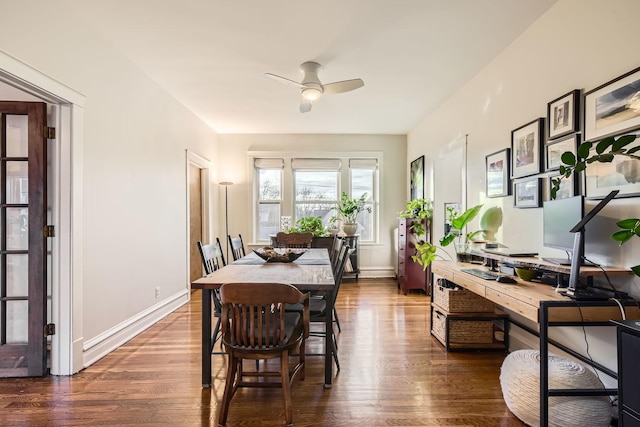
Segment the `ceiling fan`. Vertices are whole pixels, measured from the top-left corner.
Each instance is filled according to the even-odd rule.
[[[265,77],[301,89],[302,100],[300,106],[300,112],[303,113],[310,111],[312,106],[312,102],[318,99],[324,93],[344,93],[364,86],[363,79],[354,79],[324,84],[319,80],[318,72],[322,69],[321,65],[315,62],[308,61],[300,65],[300,69],[304,75],[301,83],[276,75],[269,73],[265,73]]]

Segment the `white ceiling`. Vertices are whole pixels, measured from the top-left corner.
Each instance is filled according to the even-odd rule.
[[[235,0],[64,0],[65,4],[94,30],[121,52],[218,133],[336,133],[405,134],[432,110],[478,72],[551,6],[556,0]],[[299,113],[300,90],[265,78],[266,71],[300,82],[299,64],[310,59],[324,66],[319,76],[324,83],[362,77],[365,87],[342,94],[326,94],[317,101],[309,113]]]

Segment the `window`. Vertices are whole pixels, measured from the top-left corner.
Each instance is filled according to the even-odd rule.
[[[269,157],[261,153],[264,157],[254,157],[255,211],[255,242],[270,242],[270,236],[280,231],[280,216],[290,216],[292,225],[300,218],[308,216],[321,216],[325,227],[336,213],[333,209],[344,191],[351,197],[358,197],[367,192],[367,206],[371,208],[371,213],[364,211],[358,215],[360,242],[373,242],[377,240],[378,176],[379,153],[374,157],[341,157],[327,158]]]
[[[256,176],[257,180],[257,240],[262,241],[269,241],[269,235],[279,231],[279,223],[281,214],[282,196],[282,172],[284,164],[283,159],[255,159]]]

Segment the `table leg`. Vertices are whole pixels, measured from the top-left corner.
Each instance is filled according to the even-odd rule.
[[[327,314],[325,317],[325,329],[326,333],[325,342],[325,379],[324,388],[332,388],[333,356],[334,349],[333,342],[333,320],[334,300],[333,289],[330,294],[328,294],[326,298],[327,302]]]
[[[548,306],[543,302],[541,302],[539,313],[540,317],[540,330],[539,334],[540,344],[540,427],[547,427],[549,410],[548,403],[549,396],[548,365]]]
[[[210,388],[212,380],[211,363],[211,340],[212,298],[212,290],[208,289],[203,289],[202,292],[202,388]]]

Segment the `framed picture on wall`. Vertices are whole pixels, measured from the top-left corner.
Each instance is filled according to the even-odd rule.
[[[509,147],[486,156],[486,189],[487,197],[502,197],[510,194],[510,172],[509,168],[510,152]]]
[[[419,198],[424,198],[424,156],[422,156],[411,162],[410,169],[410,182],[411,200]]]
[[[607,136],[620,134],[640,127],[640,68],[637,68],[597,88],[585,93],[584,129],[585,141],[595,141]]]
[[[576,89],[552,101],[547,104],[547,139],[553,139],[573,133],[578,131],[579,127],[580,95],[581,91]]]
[[[556,199],[562,199],[572,197],[578,194],[577,191],[578,183],[575,178],[576,174],[574,172],[570,177],[566,177],[561,180],[559,189],[556,193]],[[551,192],[552,179],[558,178],[561,175],[555,175],[549,176],[548,183],[548,193],[550,196]]]
[[[541,178],[528,178],[530,179],[521,180],[514,183],[514,207],[519,208],[536,208],[541,206]]]
[[[539,118],[516,129],[511,132],[511,158],[512,178],[523,177],[541,173],[541,158],[544,127],[544,118]]]
[[[561,157],[564,152],[571,151],[575,156],[577,148],[580,143],[580,134],[575,134],[564,138],[549,142],[545,146],[545,158],[546,160],[545,171],[558,170],[561,164],[562,164]]]

